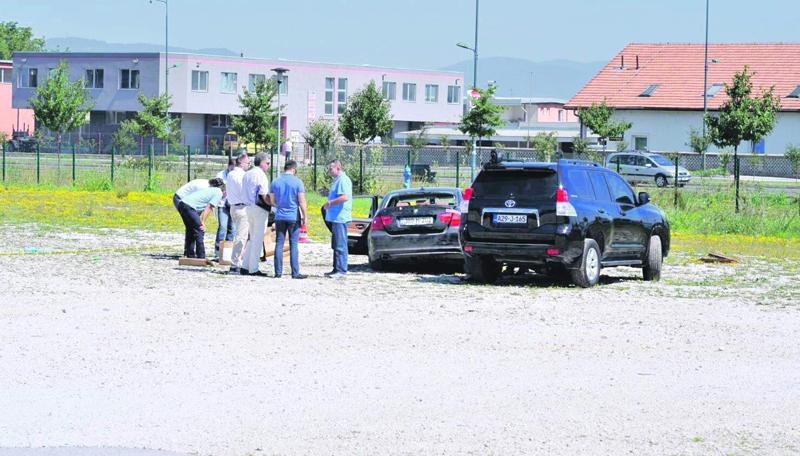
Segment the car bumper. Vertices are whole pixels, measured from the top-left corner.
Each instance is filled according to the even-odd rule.
[[[678,179],[678,183],[681,184],[686,184],[690,182],[691,178],[691,176],[679,176]],[[674,177],[668,177],[667,180],[670,184],[674,182]]]
[[[457,227],[453,227],[442,233],[392,235],[385,232],[371,232],[369,240],[369,258],[387,260],[399,260],[421,258],[440,260],[462,260],[463,256],[459,242]]]
[[[555,244],[523,244],[501,243],[465,242],[463,248],[466,255],[474,255],[487,256],[498,262],[524,264],[540,265],[557,263],[570,267],[575,267],[576,262],[580,262],[583,252],[583,243],[573,242],[557,238]]]

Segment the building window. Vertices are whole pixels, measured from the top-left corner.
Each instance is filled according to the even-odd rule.
[[[123,121],[127,119],[127,113],[124,111],[106,111],[106,125],[118,125]]]
[[[460,86],[456,85],[448,86],[448,93],[447,102],[450,104],[459,104],[461,101],[461,90]]]
[[[279,93],[282,95],[287,95],[288,93],[288,75],[283,75],[281,78],[279,85]],[[273,75],[272,78],[274,81],[278,82],[278,78],[277,75]]]
[[[220,89],[221,93],[237,93],[237,73],[227,72],[222,72],[221,75]]]
[[[249,74],[248,79],[248,91],[255,92],[257,85],[266,81],[266,76],[263,74]]]
[[[383,95],[386,100],[392,101],[396,99],[396,82],[383,82]]]
[[[206,71],[192,70],[192,91],[204,92],[208,92],[208,79],[209,73]]]
[[[9,85],[12,81],[12,70],[9,68],[4,68],[0,69],[0,83],[9,83]]]
[[[87,69],[85,77],[85,87],[88,88],[102,89],[104,86],[104,69]]]
[[[559,110],[558,113],[558,122],[564,122],[564,110]]]
[[[335,82],[334,78],[325,78],[325,88],[324,111],[325,115],[333,115],[334,90]]]
[[[120,72],[120,89],[140,89],[140,80],[139,76],[140,74],[139,70],[126,69],[122,69]]]
[[[38,87],[38,69],[34,68],[30,68],[25,72],[20,72],[18,84],[19,87],[28,88],[33,88]]]
[[[416,84],[412,83],[403,83],[403,101],[416,102]]]
[[[337,103],[337,113],[341,114],[345,112],[347,100],[347,86],[348,80],[345,78],[338,78]]]
[[[425,86],[425,101],[429,103],[434,103],[438,102],[438,93],[439,85],[431,85],[429,84]]]
[[[709,87],[706,93],[707,98],[708,97],[714,97],[724,86],[724,84],[718,83],[716,83]]]
[[[649,150],[647,148],[648,142],[647,137],[640,137],[638,136],[633,138],[634,140],[634,150],[639,151]]]
[[[229,128],[231,125],[230,120],[230,116],[226,115],[211,115],[211,126],[215,128]]]
[[[795,88],[788,96],[787,94],[787,98],[800,98],[800,85],[799,85],[795,87]]]
[[[638,96],[641,97],[651,97],[660,86],[659,84],[651,84]]]

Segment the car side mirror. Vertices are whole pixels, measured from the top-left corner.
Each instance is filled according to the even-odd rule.
[[[650,202],[650,198],[649,193],[645,192],[641,192],[638,194],[639,204],[640,205],[645,205],[649,203]]]

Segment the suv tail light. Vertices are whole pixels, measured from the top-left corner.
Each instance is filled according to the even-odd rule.
[[[574,207],[569,201],[569,194],[567,190],[563,187],[559,187],[557,191],[556,198],[556,216],[578,216]]]
[[[392,224],[394,217],[390,215],[379,215],[374,217],[371,229],[375,231],[384,231],[388,225]]]
[[[451,210],[447,210],[447,211],[439,214],[438,216],[439,220],[449,226],[459,226],[461,219],[461,213],[456,211]]]

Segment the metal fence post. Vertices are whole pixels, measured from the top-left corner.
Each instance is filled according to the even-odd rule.
[[[112,146],[111,151],[111,164],[110,168],[111,174],[111,182],[113,186],[115,175],[115,158],[116,146]]]
[[[317,152],[316,148],[312,148],[312,152],[313,166],[312,170],[313,180],[313,185],[312,187],[314,191],[317,191]]]
[[[2,143],[2,179],[4,183],[6,180],[6,143]]]
[[[36,174],[37,184],[40,184],[40,167],[41,169],[40,162],[40,146],[37,142],[36,149]]]
[[[456,178],[455,187],[459,187],[460,167],[460,152],[461,151],[457,150],[455,151],[456,157]]]
[[[187,181],[188,183],[191,179],[191,146],[187,144]]]
[[[74,143],[72,145],[72,184],[74,187],[76,180],[76,147]]]
[[[678,203],[678,199],[679,175],[678,173],[680,154],[676,153],[675,159],[674,182],[674,200],[673,204],[677,209]]]
[[[363,146],[359,148],[359,190],[362,195],[364,193],[364,189],[363,160],[363,147],[365,146]]]
[[[148,181],[147,185],[149,189],[152,182],[153,164],[154,145],[150,143],[148,150]]]

